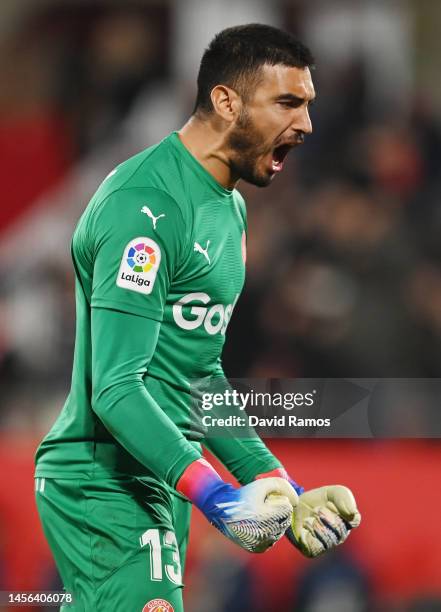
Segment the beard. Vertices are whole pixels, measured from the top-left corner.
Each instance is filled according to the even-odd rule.
[[[268,173],[259,172],[257,165],[257,158],[267,152],[267,147],[265,144],[265,139],[259,131],[247,110],[243,108],[234,129],[230,134],[227,140],[227,145],[232,152],[230,159],[230,167],[233,175],[251,184],[259,187],[263,187],[267,186],[271,183],[272,175]]]

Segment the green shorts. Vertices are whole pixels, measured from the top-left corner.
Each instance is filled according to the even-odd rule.
[[[43,527],[66,591],[73,594],[74,603],[61,609],[71,612],[153,612],[159,610],[166,612],[182,612],[182,566],[185,559],[190,524],[191,504],[171,490],[164,495],[165,486],[159,490],[151,484],[128,476],[124,478],[90,480],[35,478],[37,506]]]

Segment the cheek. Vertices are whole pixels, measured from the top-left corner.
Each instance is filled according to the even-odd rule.
[[[292,122],[291,118],[287,112],[276,108],[268,111],[262,116],[259,126],[264,136],[268,146],[272,146],[275,141],[287,130],[288,130]]]
[[[261,115],[260,119],[258,124],[262,131],[268,136],[274,135],[278,130],[282,122],[282,115],[276,110],[270,110]]]
[[[250,111],[250,118],[255,128],[259,130],[262,134],[266,135],[275,129],[277,125],[280,121],[276,107],[270,106],[263,106],[255,108]]]

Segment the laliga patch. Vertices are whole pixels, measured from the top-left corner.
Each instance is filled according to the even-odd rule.
[[[144,294],[149,294],[152,292],[161,258],[161,252],[157,243],[150,238],[146,237],[139,237],[130,241],[125,248],[121,262],[116,283],[120,287]]]
[[[174,612],[174,607],[170,603],[163,599],[154,599],[147,602],[143,608],[142,612]]]

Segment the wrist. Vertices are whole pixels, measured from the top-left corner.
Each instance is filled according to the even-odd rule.
[[[294,489],[299,496],[306,490],[295,481],[291,478],[283,467],[280,467],[265,473],[259,474],[255,477],[255,480],[271,477],[277,477],[282,478],[288,481]]]
[[[179,479],[176,485],[176,490],[188,499],[200,509],[205,506],[207,499],[215,491],[222,487],[226,484],[210,463],[203,458],[199,458],[188,465]]]

